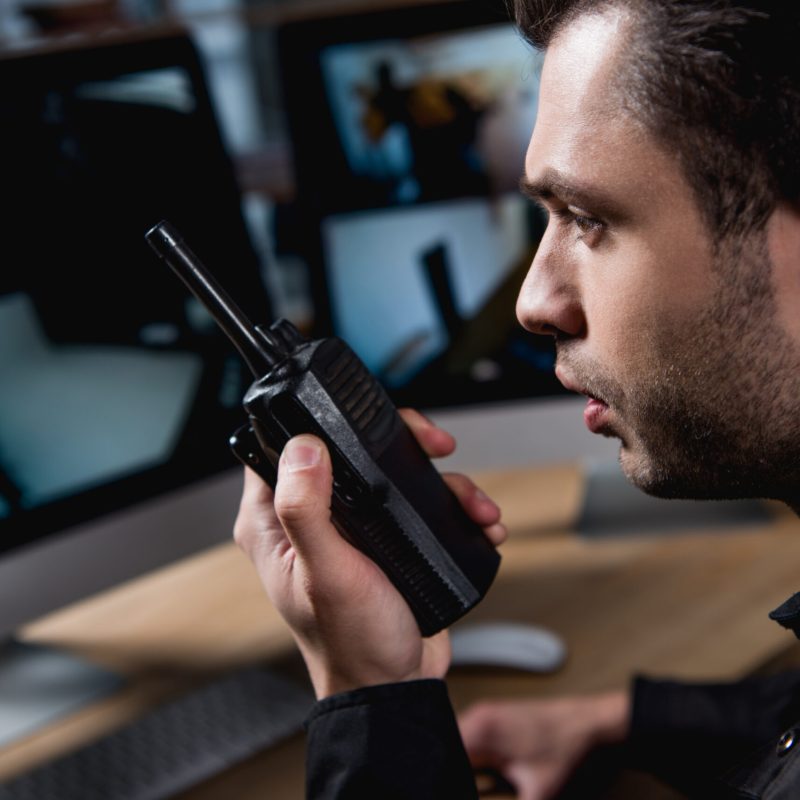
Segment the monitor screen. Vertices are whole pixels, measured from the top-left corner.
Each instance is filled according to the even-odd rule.
[[[344,337],[400,403],[425,407],[450,406],[561,393],[553,374],[553,343],[522,331],[514,316],[515,297],[544,229],[544,219],[517,191],[527,145],[536,115],[542,57],[525,44],[509,20],[503,5],[462,0],[438,5],[422,5],[322,21],[307,20],[287,25],[279,38],[287,114],[292,137],[300,203],[309,225],[307,256],[310,262],[318,329]]]
[[[354,180],[330,194],[329,205],[391,205],[417,203],[451,197],[497,195],[516,188],[519,169],[536,115],[541,57],[528,50],[509,23],[497,23],[466,30],[449,30],[433,33],[423,31],[404,39],[393,38],[336,44],[321,48],[319,56],[326,97],[346,164]]]
[[[143,234],[162,218],[171,220],[249,314],[262,323],[269,320],[269,307],[243,218],[234,174],[222,145],[195,49],[183,36],[0,60],[0,171],[5,201],[2,214],[3,250],[0,283],[0,549],[9,550],[80,522],[203,478],[235,463],[227,447],[228,434],[243,421],[241,398],[252,377],[209,316],[146,245]]]

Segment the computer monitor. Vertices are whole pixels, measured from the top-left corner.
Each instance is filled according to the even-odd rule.
[[[208,314],[146,245],[144,233],[163,218],[172,220],[254,321],[270,322],[271,310],[241,209],[241,197],[206,88],[202,65],[190,40],[182,35],[0,59],[0,190],[3,194],[0,304],[0,639],[10,636],[23,623],[50,610],[230,537],[242,475],[226,445],[230,433],[244,421],[240,398],[253,378]]]
[[[431,409],[565,394],[553,374],[554,354],[551,340],[523,332],[514,315],[515,297],[544,229],[544,219],[517,189],[527,145],[536,115],[542,55],[526,45],[512,24],[504,4],[460,0],[293,22],[279,30],[278,44],[301,211],[308,222],[307,257],[310,265],[318,331],[343,336],[390,391],[396,402]]]

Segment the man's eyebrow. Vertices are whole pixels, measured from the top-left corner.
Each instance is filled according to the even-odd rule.
[[[535,202],[542,204],[549,200],[556,199],[568,204],[572,204],[597,212],[620,217],[620,210],[617,203],[598,187],[580,184],[563,175],[555,170],[548,170],[535,180],[529,179],[525,174],[520,178],[519,185],[520,191]]]
[[[545,200],[550,199],[553,195],[551,186],[541,181],[534,181],[528,178],[524,173],[519,180],[519,189],[522,194],[534,201],[540,203]]]

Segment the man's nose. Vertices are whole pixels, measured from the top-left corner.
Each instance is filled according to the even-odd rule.
[[[557,337],[574,337],[582,335],[586,326],[579,288],[571,278],[570,271],[559,264],[553,253],[546,252],[546,239],[541,245],[533,261],[519,293],[516,308],[517,318],[524,328],[536,334],[549,335]]]

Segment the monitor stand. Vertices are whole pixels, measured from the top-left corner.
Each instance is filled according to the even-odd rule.
[[[59,649],[22,642],[13,638],[0,644],[0,747],[7,746],[58,719],[119,689],[123,682],[122,677]]]

